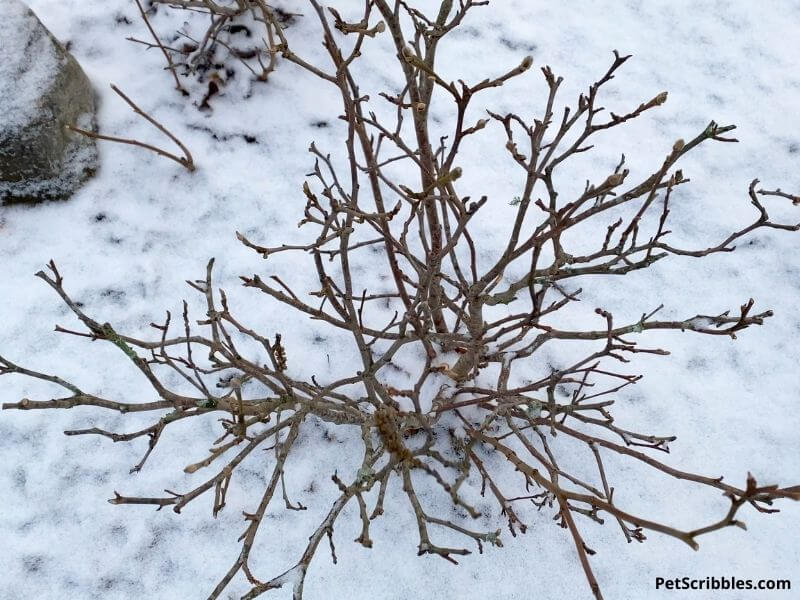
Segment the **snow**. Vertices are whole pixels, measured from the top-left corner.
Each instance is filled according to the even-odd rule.
[[[339,106],[331,88],[284,62],[265,84],[248,82],[242,73],[201,111],[178,95],[160,53],[123,38],[149,39],[134,4],[86,0],[30,0],[30,5],[60,41],[71,41],[71,50],[101,94],[99,130],[169,148],[170,141],[137,116],[108,88],[113,82],[188,145],[198,166],[195,173],[139,148],[100,142],[101,171],[68,202],[0,208],[0,354],[30,368],[56,373],[100,395],[133,402],[154,400],[152,392],[117,349],[53,333],[53,325],[76,326],[53,291],[33,275],[53,257],[65,279],[65,287],[95,319],[135,335],[187,300],[198,319],[203,315],[201,299],[183,281],[203,277],[208,258],[216,257],[216,282],[229,293],[231,307],[259,332],[283,334],[292,376],[332,377],[353,364],[352,350],[340,337],[240,286],[238,275],[279,273],[298,290],[316,290],[314,270],[280,255],[265,262],[235,240],[237,229],[261,245],[303,241],[301,185],[314,162],[306,150],[313,139],[322,151],[341,152]],[[798,4],[789,0],[760,5],[730,1],[538,3],[500,0],[475,11],[438,55],[445,75],[473,81],[504,72],[531,53],[535,66],[524,77],[486,95],[468,121],[484,107],[531,116],[546,100],[538,67],[548,64],[563,78],[561,102],[572,101],[610,65],[612,48],[633,56],[604,93],[604,106],[619,113],[668,89],[670,98],[662,108],[612,133],[561,183],[564,196],[609,175],[624,150],[633,176],[656,167],[678,138],[690,139],[711,120],[737,124],[740,144],[702,147],[688,156],[682,170],[693,181],[673,199],[673,242],[682,246],[707,246],[754,219],[746,187],[757,176],[766,188],[800,191],[800,114],[795,110],[800,78],[796,67]],[[219,429],[213,419],[170,427],[142,473],[129,475],[146,442],[129,445],[85,437],[64,437],[60,431],[96,425],[127,432],[150,423],[146,418],[73,411],[0,412],[0,570],[4,575],[0,598],[205,598],[238,555],[243,512],[256,507],[266,472],[249,463],[233,484],[226,509],[213,520],[209,498],[190,505],[181,513],[107,504],[114,492],[156,496],[164,489],[186,490],[203,478],[183,473],[185,465],[202,459]],[[673,352],[669,357],[637,356],[630,368],[646,377],[619,395],[617,422],[656,434],[676,434],[667,463],[743,485],[749,469],[761,483],[800,484],[800,455],[796,452],[800,398],[797,234],[759,230],[733,252],[700,260],[671,258],[624,278],[588,280],[574,327],[599,324],[593,308],[600,305],[630,323],[664,302],[663,319],[718,314],[755,297],[757,310],[773,309],[776,316],[732,339],[677,332],[647,332],[645,340]],[[306,598],[396,599],[591,598],[571,542],[545,512],[531,515],[529,533],[512,539],[501,519],[487,520],[485,528],[502,527],[504,547],[465,557],[458,568],[434,557],[416,557],[416,525],[395,479],[387,494],[386,515],[373,523],[371,551],[352,542],[361,529],[356,506],[348,505],[334,533],[338,563],[333,565],[324,541],[305,581]],[[784,502],[778,515],[741,512],[749,531],[733,528],[702,537],[697,554],[671,538],[651,534],[643,545],[628,545],[613,522],[583,525],[587,544],[599,552],[591,560],[606,598],[671,598],[676,592],[655,589],[655,577],[728,576],[800,580],[800,507]],[[361,459],[355,439],[322,425],[301,437],[285,471],[291,499],[310,507],[301,513],[272,507],[251,555],[257,577],[269,578],[292,566],[335,496],[331,473],[356,473]],[[727,507],[726,499],[609,459],[610,478],[625,509],[689,529],[718,518]],[[461,184],[491,196],[476,237],[488,245],[508,232],[508,204],[519,191],[519,168],[508,158],[500,132],[488,125],[487,136],[463,149]],[[372,63],[360,72],[363,91],[373,97],[394,84],[392,51],[380,35],[365,54]],[[0,401],[50,397],[54,388],[22,378],[2,377]],[[289,31],[312,62],[324,60],[310,9]],[[152,24],[161,33],[201,26],[200,16],[160,10]],[[767,203],[776,220],[798,222],[798,211],[776,200]],[[543,353],[548,362],[564,361],[582,348],[568,343]],[[730,596],[749,600],[793,597],[792,592],[769,591]],[[223,597],[238,597],[250,587],[240,574]],[[446,498],[429,497],[433,509],[449,510]],[[289,599],[292,590],[282,588],[263,597]],[[449,119],[446,103],[434,105],[435,117]],[[571,467],[592,460],[582,449]],[[9,47],[0,29],[0,53]]]
[[[5,82],[0,88],[0,114],[2,114],[2,130],[24,127],[36,115],[38,98],[49,89],[60,64],[60,59],[55,51],[52,40],[40,27],[34,14],[20,0],[4,0],[0,8],[0,82]]]

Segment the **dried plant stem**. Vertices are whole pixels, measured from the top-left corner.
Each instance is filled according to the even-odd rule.
[[[183,143],[160,123],[140,108],[114,84],[111,84],[111,88],[138,114],[148,121],[178,145],[183,153],[182,158],[176,155],[155,146],[137,140],[106,135],[82,129],[72,125],[67,125],[67,129],[91,138],[131,145],[147,149],[159,155],[174,161],[184,167],[191,172],[195,171],[195,165],[191,154]]]
[[[162,43],[152,26],[140,1],[141,0],[134,0],[139,10],[141,16],[156,44],[164,55],[168,65],[168,69],[171,73],[175,81],[176,89],[181,92],[183,96],[188,96],[188,92],[186,90],[181,84],[176,72],[176,68],[169,53]]]

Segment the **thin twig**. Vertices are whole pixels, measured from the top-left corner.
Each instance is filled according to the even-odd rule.
[[[180,157],[155,146],[137,140],[107,135],[85,130],[72,125],[66,125],[70,130],[90,138],[116,142],[141,147],[152,151],[159,155],[166,157],[176,162],[191,172],[195,171],[195,165],[190,152],[182,142],[151,116],[143,111],[118,88],[112,83],[111,88],[127,102],[133,109],[138,114],[147,120],[178,145],[185,156]]]

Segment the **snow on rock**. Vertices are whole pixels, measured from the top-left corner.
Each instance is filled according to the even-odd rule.
[[[66,198],[95,171],[97,158],[94,141],[68,131],[65,125],[74,124],[91,127],[94,120],[94,99],[91,84],[78,63],[60,44],[25,4],[18,0],[4,0],[0,5],[0,199],[2,203]]]

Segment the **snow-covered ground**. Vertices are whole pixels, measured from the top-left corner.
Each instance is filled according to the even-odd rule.
[[[114,0],[29,0],[30,5],[61,42],[67,42],[101,95],[100,130],[169,147],[169,143],[108,89],[113,82],[180,137],[194,154],[197,173],[135,147],[100,143],[101,173],[68,202],[0,208],[0,355],[31,368],[59,374],[98,394],[131,402],[152,400],[152,391],[115,349],[53,333],[54,324],[74,324],[52,289],[32,275],[53,258],[65,278],[65,287],[99,321],[111,321],[120,332],[143,332],[186,298],[199,306],[184,280],[203,277],[208,259],[216,256],[216,281],[230,293],[232,306],[269,335],[280,331],[297,375],[328,372],[342,350],[314,326],[239,285],[238,276],[264,271],[266,263],[235,240],[235,230],[269,245],[300,240],[303,198],[300,187],[313,162],[306,149],[312,140],[329,152],[341,150],[335,97],[327,86],[284,62],[266,84],[233,83],[211,102],[213,111],[200,111],[178,95],[160,54],[124,38],[150,39],[133,2]],[[498,0],[474,12],[440,52],[442,72],[473,81],[504,72],[527,54],[565,78],[561,98],[571,101],[609,66],[613,49],[634,55],[605,93],[603,105],[620,113],[668,89],[670,99],[662,108],[607,136],[569,190],[608,173],[624,150],[634,174],[657,167],[676,139],[694,137],[711,120],[737,124],[740,144],[708,144],[689,155],[682,168],[692,183],[673,199],[674,234],[684,245],[707,246],[754,217],[745,191],[756,176],[766,188],[800,192],[799,50],[800,5],[794,1],[605,1],[564,3]],[[238,554],[243,512],[256,506],[265,472],[248,465],[218,519],[211,518],[211,500],[193,502],[181,513],[107,504],[114,490],[127,495],[157,495],[165,488],[183,490],[199,479],[183,473],[185,464],[203,458],[216,432],[214,419],[169,428],[142,474],[127,474],[144,450],[144,440],[128,445],[88,437],[66,438],[60,431],[94,425],[129,431],[147,420],[83,411],[0,412],[0,598],[205,598]],[[615,415],[627,426],[656,434],[677,434],[668,463],[743,485],[748,469],[761,483],[800,484],[799,346],[800,234],[760,230],[732,254],[664,261],[648,272],[587,287],[586,303],[636,317],[663,302],[666,315],[716,314],[753,298],[776,316],[734,340],[675,333],[650,336],[650,342],[672,350],[670,357],[636,358],[630,370],[647,376],[620,396]],[[335,531],[338,565],[323,546],[310,568],[305,597],[367,599],[591,598],[570,538],[543,511],[525,536],[503,535],[505,547],[466,557],[458,568],[436,557],[416,557],[416,527],[403,500],[389,495],[386,516],[373,524],[371,551],[351,542],[361,527],[353,506]],[[655,591],[655,577],[791,578],[794,592],[718,592],[727,599],[795,598],[800,588],[800,506],[784,502],[778,516],[742,511],[750,531],[732,528],[701,538],[698,554],[674,539],[651,534],[645,544],[628,545],[613,524],[582,526],[588,544],[598,551],[592,562],[607,599],[674,598],[681,592]],[[252,556],[258,574],[267,578],[294,564],[306,538],[328,507],[333,469],[349,463],[347,439],[307,435],[287,468],[287,484],[308,512],[271,510]],[[714,494],[667,482],[643,470],[617,465],[615,500],[627,509],[690,528],[722,515],[727,501]],[[518,171],[499,142],[465,149],[465,182],[504,207],[517,193]],[[488,109],[536,114],[545,102],[540,72],[531,72],[478,101]],[[393,54],[380,35],[366,54],[373,68],[362,72],[364,89],[375,95],[392,84]],[[0,401],[48,397],[53,389],[22,378],[2,377]],[[315,23],[310,17],[299,19],[292,33],[307,55],[322,60]],[[308,268],[278,263],[265,271],[286,274],[300,290],[316,288]],[[152,23],[164,35],[180,27],[185,14],[160,11]],[[768,203],[777,220],[800,222],[800,209],[778,199]],[[480,223],[483,244],[500,238],[508,225],[501,217]],[[231,599],[249,589],[242,577],[228,588]],[[264,597],[290,598],[290,590],[277,590]]]

